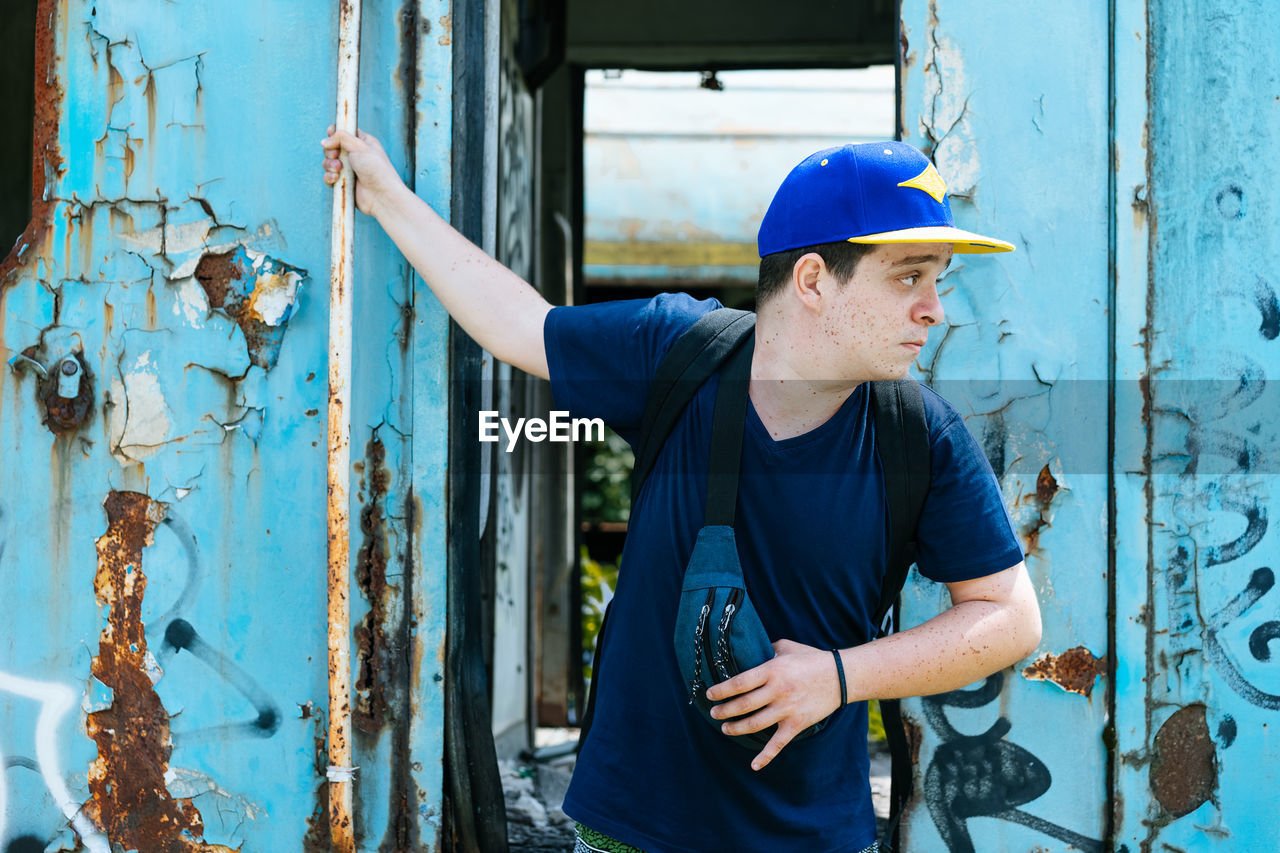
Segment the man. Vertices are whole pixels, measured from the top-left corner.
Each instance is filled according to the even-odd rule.
[[[1009,251],[1012,245],[954,228],[942,180],[924,154],[899,142],[829,148],[804,161],[784,180],[761,226],[758,307],[735,530],[746,586],[777,653],[772,660],[709,689],[725,733],[739,735],[778,727],[766,745],[754,755],[708,726],[691,704],[671,646],[683,572],[702,521],[714,381],[701,388],[673,430],[635,506],[601,662],[594,725],[582,749],[564,808],[579,824],[579,850],[712,851],[874,851],[866,740],[866,699],[932,694],[962,687],[1024,657],[1040,642],[1039,610],[993,474],[955,409],[924,388],[933,473],[918,532],[918,566],[924,576],[947,584],[953,607],[921,625],[864,645],[887,557],[884,485],[877,458],[867,380],[902,378],[943,316],[936,284],[954,252]],[[553,310],[531,287],[462,238],[403,185],[374,138],[331,132],[324,145],[326,181],[334,182],[341,147],[356,173],[358,208],[376,217],[455,319],[494,356],[550,381],[557,404],[581,416],[602,417],[633,443],[655,367],[682,332],[716,304],[678,295]],[[820,734],[792,741],[800,731],[830,717]],[[841,709],[841,669],[850,707]]]

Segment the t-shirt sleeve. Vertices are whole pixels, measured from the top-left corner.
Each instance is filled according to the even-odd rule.
[[[931,425],[931,482],[917,532],[917,566],[924,576],[939,582],[954,582],[974,579],[1008,569],[1023,560],[1023,552],[1017,539],[998,483],[987,459],[958,412],[929,389],[924,388],[927,415]]]
[[[649,300],[628,300],[553,308],[544,324],[544,339],[554,404],[575,417],[600,418],[631,443],[642,419],[649,385],[663,356],[680,336],[697,318],[721,305],[714,300],[696,300],[685,294],[661,294]]]

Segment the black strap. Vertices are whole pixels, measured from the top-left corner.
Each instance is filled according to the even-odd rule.
[[[917,526],[929,485],[931,465],[929,436],[922,395],[918,384],[912,379],[871,382],[872,405],[876,424],[875,435],[877,450],[883,471],[888,505],[888,557],[879,600],[872,623],[875,636],[883,636],[895,627],[886,624],[907,578],[908,571],[915,558]]]
[[[680,337],[660,362],[651,385],[640,429],[632,476],[631,506],[635,506],[642,484],[652,469],[667,437],[687,405],[698,389],[754,331],[755,317],[753,313],[734,309],[720,308],[703,315]]]
[[[916,552],[916,531],[929,485],[931,468],[929,434],[920,388],[913,379],[871,383],[872,402],[876,423],[876,445],[884,474],[888,507],[889,543],[886,570],[882,583],[880,600],[872,623],[875,636],[884,636],[897,628],[900,612],[900,595]],[[899,699],[880,700],[881,715],[891,756],[890,817],[880,842],[881,849],[887,853],[899,851],[899,823],[913,788],[913,761],[902,718]]]
[[[735,520],[742,449],[753,347],[753,336],[749,335],[732,355],[720,374],[712,425],[704,524],[733,526]]]

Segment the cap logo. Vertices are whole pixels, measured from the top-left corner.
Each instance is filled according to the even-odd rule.
[[[925,169],[918,175],[906,181],[901,182],[896,186],[914,188],[922,191],[934,198],[938,203],[942,203],[948,189],[933,164],[929,163]]]

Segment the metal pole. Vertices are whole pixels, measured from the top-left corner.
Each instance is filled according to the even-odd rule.
[[[354,175],[343,156],[343,167],[335,188],[331,235],[331,277],[329,321],[327,441],[328,626],[329,725],[328,732],[328,789],[331,849],[337,853],[354,853],[353,789],[355,769],[352,764],[351,721],[350,604],[349,530],[350,432],[349,392],[351,369],[353,239],[355,184]],[[353,133],[357,131],[357,104],[360,22],[360,0],[340,0],[338,75],[337,128]]]

